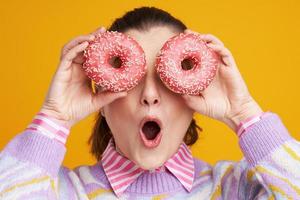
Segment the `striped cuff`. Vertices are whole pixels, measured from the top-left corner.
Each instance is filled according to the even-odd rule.
[[[263,118],[266,117],[266,116],[271,114],[271,112],[269,111],[267,112],[263,112],[259,114],[252,116],[246,119],[241,122],[240,123],[237,128],[236,131],[237,136],[240,138],[244,132],[248,129],[254,124],[259,121]]]
[[[60,123],[59,123],[53,118],[44,113],[40,112],[34,117],[34,118],[31,124],[28,125],[26,129],[30,130],[34,130],[37,131],[42,134],[63,144],[65,145],[67,138],[70,132],[70,129],[66,126]]]
[[[251,168],[256,165],[263,159],[269,159],[266,157],[272,153],[273,151],[284,143],[292,138],[287,129],[278,115],[274,113],[270,113],[263,118],[259,121],[252,125],[247,131],[247,132],[243,134],[241,138],[239,138],[239,144],[242,151],[245,157],[250,164]]]

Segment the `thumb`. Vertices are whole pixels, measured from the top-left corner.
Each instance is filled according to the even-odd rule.
[[[182,94],[183,100],[184,98],[186,104],[193,110],[197,112],[202,114],[204,111],[206,107],[206,103],[204,97],[201,95],[197,96],[185,94],[183,96]]]
[[[93,106],[95,109],[95,111],[99,110],[99,109],[108,104],[119,98],[125,97],[127,94],[127,92],[118,92],[104,91],[97,94],[92,98],[92,102]]]

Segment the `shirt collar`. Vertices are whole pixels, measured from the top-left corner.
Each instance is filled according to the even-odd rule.
[[[142,173],[150,170],[145,170],[139,167],[133,162],[127,158],[123,156],[116,150],[115,145],[113,138],[111,138],[108,145],[103,154],[101,160],[104,171],[113,190],[118,197],[127,189],[129,185],[135,181]],[[180,182],[189,193],[191,191],[194,179],[194,161],[190,150],[183,141],[178,151],[160,167],[155,169],[155,171],[164,171],[166,167]]]

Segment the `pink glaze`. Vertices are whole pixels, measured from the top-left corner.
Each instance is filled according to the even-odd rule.
[[[169,39],[164,45],[160,51],[157,58],[156,63],[156,69],[161,79],[167,87],[171,90],[176,93],[197,95],[206,88],[212,81],[215,76],[217,70],[218,62],[218,57],[217,53],[210,49],[203,40],[201,40],[198,34],[192,33],[182,33]],[[182,69],[181,62],[185,59],[192,60],[194,64],[192,69],[186,70]]]
[[[128,36],[122,33],[113,31],[109,32],[100,33],[96,36],[94,40],[90,42],[88,46],[84,52],[85,61],[83,67],[88,77],[94,81],[96,85],[100,86],[105,90],[115,91],[113,92],[127,91],[131,89],[137,85],[146,72],[146,64],[144,51],[141,47],[135,40]],[[113,67],[109,62],[112,57],[118,57],[121,61],[121,66],[118,68]]]

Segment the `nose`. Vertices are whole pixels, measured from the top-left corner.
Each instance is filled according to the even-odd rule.
[[[150,106],[159,105],[161,100],[159,89],[159,85],[157,81],[156,81],[154,77],[151,77],[146,75],[146,76],[143,87],[140,101],[142,105],[146,106]]]

